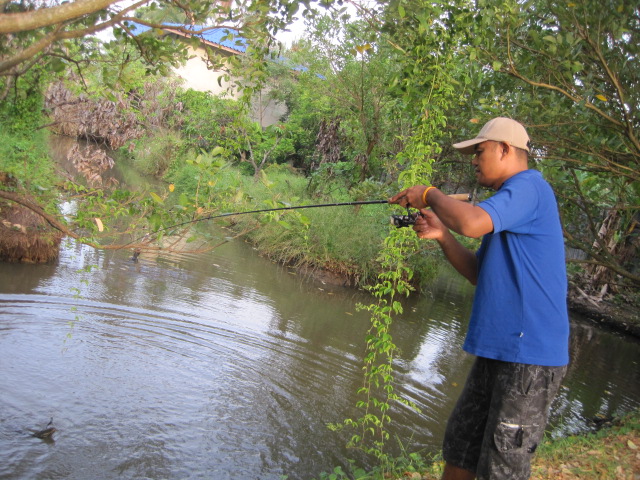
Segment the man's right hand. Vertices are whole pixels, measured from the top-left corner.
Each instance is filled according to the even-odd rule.
[[[431,210],[425,209],[424,208],[420,210],[420,214],[417,218],[413,228],[419,238],[427,239],[440,240],[449,232],[448,228],[443,224],[435,213]]]

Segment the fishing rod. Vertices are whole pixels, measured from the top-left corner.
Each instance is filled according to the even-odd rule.
[[[160,229],[154,232],[153,235],[172,229],[199,222],[220,218],[243,215],[280,211],[315,208],[345,206],[371,205],[374,204],[389,204],[388,200],[369,200],[365,201],[358,201],[335,203],[331,203],[291,206],[262,209],[240,212],[235,212],[212,215],[183,222]],[[411,213],[408,206],[406,215],[391,215],[390,219],[392,224],[399,228],[414,225],[419,213]],[[447,196],[462,201],[471,201],[472,194],[451,194]],[[148,233],[145,237],[149,237]]]

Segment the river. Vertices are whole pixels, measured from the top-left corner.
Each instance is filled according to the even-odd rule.
[[[59,260],[47,265],[0,264],[0,479],[277,479],[285,475],[291,480],[315,478],[337,466],[348,467],[350,458],[367,467],[372,460],[344,447],[352,431],[335,433],[326,424],[362,415],[355,407],[363,378],[362,362],[369,315],[355,305],[373,303],[368,292],[328,284],[261,257],[251,246],[237,239],[205,254],[142,255],[138,264],[130,260],[131,251],[100,251],[64,240]],[[420,412],[398,404],[392,407],[390,452],[399,453],[399,443],[409,451],[439,451],[446,419],[464,383],[473,358],[461,351],[473,289],[452,272],[435,280],[430,291],[403,301],[405,313],[394,320],[391,334],[400,351],[395,362],[395,392],[418,405]],[[556,436],[587,431],[593,419],[625,413],[640,406],[640,343],[635,339],[599,329],[581,319],[572,317],[571,368],[552,410],[550,433]],[[33,437],[29,432],[46,427],[51,418],[57,430],[49,441]],[[229,233],[215,226],[212,234],[223,240]]]
[[[364,339],[369,323],[368,313],[356,310],[356,303],[372,303],[366,292],[328,285],[260,257],[248,244],[234,240],[207,254],[142,257],[137,265],[129,260],[130,253],[100,251],[65,241],[59,261],[48,265],[0,265],[0,479],[54,478],[258,479],[311,479],[353,458],[366,463],[356,452],[344,449],[347,433],[332,433],[325,424],[358,417],[356,392],[361,385]],[[392,335],[401,352],[396,362],[396,391],[420,406],[420,413],[403,406],[393,407],[391,432],[410,450],[438,451],[446,419],[473,359],[461,350],[472,290],[454,275],[445,275],[436,281],[430,294],[417,296],[405,302],[405,314],[395,320]],[[574,319],[572,326],[572,367],[552,411],[554,435],[584,431],[594,417],[623,413],[640,406],[639,342]],[[57,431],[50,442],[29,436],[29,429],[43,429],[52,417]]]

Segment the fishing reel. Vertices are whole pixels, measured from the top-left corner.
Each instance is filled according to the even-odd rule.
[[[421,215],[420,212],[416,212],[412,213],[407,206],[407,215],[391,215],[390,220],[391,224],[398,228],[410,227],[414,225],[417,218]]]

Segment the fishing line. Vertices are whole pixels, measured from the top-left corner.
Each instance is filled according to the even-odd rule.
[[[212,215],[179,223],[162,228],[152,233],[139,238],[136,240],[129,243],[128,245],[133,244],[146,237],[155,236],[162,232],[194,223],[220,218],[226,217],[269,212],[302,209],[326,207],[347,206],[367,205],[378,204],[388,204],[388,200],[370,200],[366,201],[358,201],[338,203],[333,203],[317,204],[282,207],[262,209],[240,212],[235,212]]]
[[[133,241],[128,244],[129,245],[136,243],[142,239],[157,235],[168,230],[199,222],[220,218],[251,214],[301,209],[342,206],[351,206],[381,204],[389,204],[388,200],[368,200],[366,201],[358,201],[335,203],[329,203],[281,207],[262,209],[240,212],[235,212],[212,215],[183,222],[159,229],[151,234],[148,234]],[[418,214],[410,214],[408,206],[407,209],[407,215],[391,215],[391,223],[397,227],[406,227],[414,224]],[[471,201],[472,195],[464,193],[465,194],[450,194],[449,197],[463,201]]]

